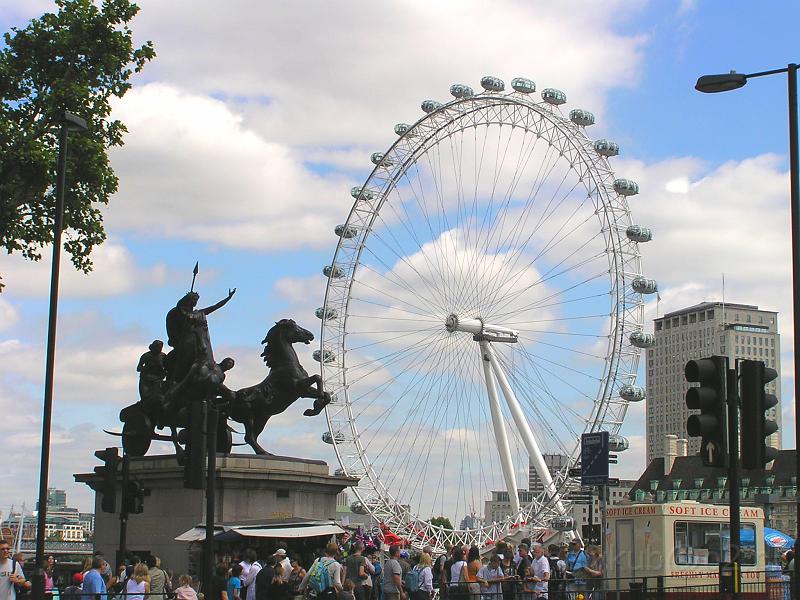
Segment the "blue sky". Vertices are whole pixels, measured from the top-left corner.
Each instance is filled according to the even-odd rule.
[[[272,322],[288,315],[313,331],[319,327],[312,310],[321,304],[325,284],[319,272],[335,250],[334,224],[344,222],[351,204],[349,190],[370,173],[369,153],[386,149],[394,140],[393,124],[420,118],[419,103],[428,97],[446,101],[450,84],[463,81],[478,89],[481,75],[530,76],[540,87],[559,87],[567,93],[566,111],[578,106],[595,111],[598,122],[588,135],[616,139],[623,151],[613,163],[616,174],[638,180],[643,191],[630,202],[636,221],[655,228],[655,241],[643,248],[643,271],[659,281],[663,312],[720,297],[722,272],[726,275],[727,299],[780,311],[783,356],[784,447],[793,447],[791,306],[789,266],[786,81],[781,75],[758,79],[732,94],[702,95],[693,89],[697,75],[735,70],[746,72],[777,68],[799,58],[794,29],[800,10],[796,2],[774,2],[768,8],[750,3],[696,2],[516,2],[480,3],[364,2],[274,4],[257,2],[222,15],[208,2],[145,2],[132,27],[139,39],[152,39],[158,54],[114,112],[130,128],[126,146],[113,152],[112,161],[120,177],[120,192],[105,212],[109,241],[97,254],[95,275],[83,278],[64,268],[59,330],[52,485],[66,487],[75,504],[89,508],[89,492],[73,483],[71,474],[92,468],[92,451],[113,442],[100,431],[116,420],[119,409],[136,399],[136,360],[153,338],[163,338],[163,315],[188,288],[195,259],[199,261],[201,302],[211,304],[237,286],[235,299],[209,319],[217,357],[236,356],[235,385],[249,385],[265,376],[258,343]],[[49,265],[1,257],[0,268],[8,288],[0,298],[0,351],[5,352],[0,408],[7,417],[0,424],[13,466],[0,476],[4,491],[0,509],[26,501],[30,507],[36,494]],[[325,421],[299,418],[300,408],[261,437],[273,452],[335,459],[319,439]],[[632,407],[623,430],[634,443],[618,473],[635,477],[644,466],[644,406]],[[48,1],[0,2],[0,28],[5,30],[53,7]],[[645,330],[651,330],[656,307],[648,303]]]

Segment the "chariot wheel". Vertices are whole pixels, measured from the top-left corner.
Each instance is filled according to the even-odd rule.
[[[230,454],[233,446],[232,435],[231,431],[227,423],[227,417],[220,413],[219,423],[218,421],[217,428],[216,451],[219,454]]]
[[[580,108],[563,115],[564,92],[550,88],[535,96],[531,80],[515,78],[508,93],[500,78],[484,77],[480,94],[464,85],[453,85],[450,102],[423,101],[423,115],[416,123],[395,125],[396,141],[384,152],[372,154],[373,169],[363,184],[350,190],[355,201],[345,223],[336,227],[338,242],[332,261],[322,271],[328,279],[324,303],[316,312],[322,323],[319,349],[316,353],[325,387],[334,397],[326,412],[329,429],[322,439],[333,446],[344,474],[360,477],[357,505],[417,546],[450,542],[486,545],[517,529],[571,528],[567,493],[576,486],[567,473],[577,462],[581,433],[607,430],[621,449],[625,442],[617,436],[629,403],[644,399],[644,390],[635,385],[640,349],[652,345],[652,335],[643,332],[643,295],[656,292],[656,284],[641,273],[639,244],[651,240],[650,230],[633,222],[627,199],[639,192],[636,182],[616,177],[608,160],[620,150],[615,142],[586,136],[594,115]],[[444,526],[438,517],[447,517],[452,527]]]
[[[151,444],[154,428],[148,416],[142,410],[132,410],[126,417],[122,431],[122,443],[124,454],[134,457],[140,457],[145,456]]]

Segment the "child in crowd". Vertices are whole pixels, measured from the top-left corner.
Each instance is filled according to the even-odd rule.
[[[182,574],[179,578],[179,586],[176,590],[177,600],[198,600],[196,592],[191,586],[192,581],[190,576],[186,574]]]

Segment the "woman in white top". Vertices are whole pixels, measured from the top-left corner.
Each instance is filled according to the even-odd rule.
[[[433,596],[433,586],[432,557],[427,553],[423,552],[420,557],[419,562],[414,568],[419,571],[419,589],[412,594],[411,600],[430,600]]]
[[[464,596],[468,596],[468,580],[467,563],[465,559],[464,547],[456,547],[453,551],[453,563],[451,567],[449,589],[451,598],[463,591]]]
[[[149,594],[150,590],[149,579],[149,572],[146,563],[138,563],[134,569],[133,575],[126,581],[126,590],[127,600],[144,600],[145,594]]]

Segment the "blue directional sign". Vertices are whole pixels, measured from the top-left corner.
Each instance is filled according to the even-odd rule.
[[[609,478],[609,433],[605,431],[590,433],[583,433],[581,439],[581,484],[586,486],[601,485],[607,485]]]

